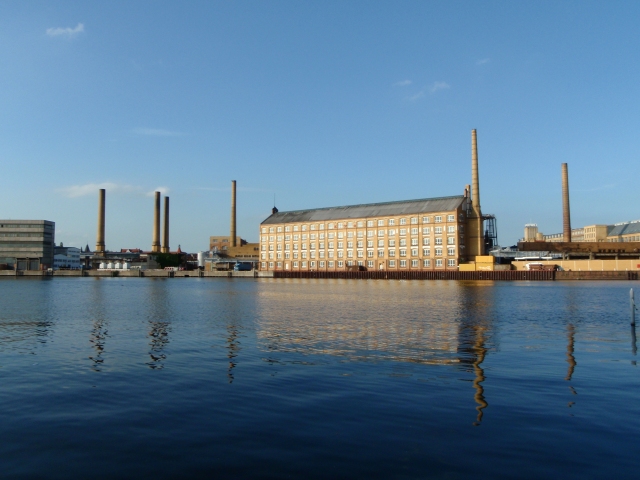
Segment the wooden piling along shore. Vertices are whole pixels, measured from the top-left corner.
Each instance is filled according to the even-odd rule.
[[[328,272],[298,272],[274,271],[274,278],[330,278],[353,279],[377,279],[400,280],[501,280],[509,281],[516,280],[555,280],[555,271],[516,271],[511,271],[392,271],[362,271]]]
[[[638,272],[629,271],[523,271],[510,270],[510,271],[400,271],[393,272],[375,271],[333,272],[294,272],[278,271],[274,272],[274,278],[333,278],[356,279],[384,279],[395,280],[404,279],[409,280],[413,279],[428,280],[477,280],[520,281],[524,280],[537,281],[570,280],[638,280]]]

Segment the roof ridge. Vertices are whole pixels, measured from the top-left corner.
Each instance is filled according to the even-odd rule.
[[[399,200],[395,201],[371,203],[363,204],[347,205],[328,207],[312,208],[288,211],[280,211],[276,214],[295,213],[300,213],[312,211],[332,210],[333,209],[350,208],[378,206],[398,204],[402,203],[419,202],[439,200],[446,200],[460,198],[464,198],[464,195],[456,195],[452,196],[447,196],[405,200]]]

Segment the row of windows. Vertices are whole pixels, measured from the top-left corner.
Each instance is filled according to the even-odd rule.
[[[48,230],[53,230],[53,226],[52,225],[40,224],[42,223],[38,224],[0,224],[0,228],[36,228]]]
[[[44,246],[52,246],[52,242],[48,241],[27,241],[20,243],[0,241],[0,247],[9,248],[27,248],[40,249]]]
[[[284,259],[296,258],[307,259],[307,251],[303,251],[299,253],[297,252],[285,252]],[[447,256],[456,256],[455,247],[447,249]],[[403,257],[407,256],[408,250],[401,248],[398,252],[398,256]],[[431,256],[431,249],[427,248],[422,249],[422,256]],[[434,251],[435,256],[443,256],[443,248],[436,248]],[[409,254],[413,257],[419,256],[419,249],[411,249]],[[343,251],[336,251],[335,258],[345,258],[345,252]],[[367,258],[374,258],[375,254],[375,250],[369,250],[366,253]],[[356,251],[356,258],[364,258],[366,252],[362,251]],[[394,248],[387,251],[389,257],[396,257],[396,251]],[[354,251],[350,250],[346,252],[346,258],[354,258]],[[377,257],[381,258],[385,256],[385,250],[377,250]],[[327,258],[334,258],[334,253],[333,251],[327,251]],[[309,258],[316,258],[316,251],[310,251]],[[325,258],[325,251],[320,251],[317,258]],[[277,252],[275,258],[279,259],[283,258],[282,252]],[[274,259],[274,253],[269,251],[268,259]],[[267,259],[267,253],[261,253],[261,259]]]
[[[314,240],[317,238],[321,240],[325,238],[333,239],[337,237],[339,239],[345,238],[345,232],[328,232],[327,234],[323,233],[315,234],[316,233],[306,234],[280,235],[262,236],[261,239],[263,242],[279,240],[280,241],[284,240],[289,241],[293,238],[294,241],[307,239]],[[386,235],[393,236],[397,234],[401,236],[406,236],[408,232],[412,235],[417,235],[421,232],[419,228],[414,228],[408,229],[402,228],[397,230],[393,229],[386,230],[377,230],[377,235],[382,236]],[[423,235],[428,235],[432,233],[438,234],[447,233],[456,233],[456,225],[450,225],[446,227],[424,227],[421,229]],[[354,238],[354,233],[359,239],[365,236],[365,231],[357,231],[359,232],[346,232],[346,238]],[[367,237],[372,237],[376,236],[376,230],[371,230],[366,232]],[[461,233],[464,232],[464,226],[460,225],[458,229]]]
[[[19,232],[17,233],[11,232],[13,233],[0,233],[0,237],[39,237],[41,238],[46,236],[47,237],[51,237],[51,233],[47,232],[29,233],[23,233]]]
[[[313,224],[309,225],[301,225],[270,227],[262,227],[262,233],[274,233],[274,231],[281,232],[297,231],[316,230],[325,230],[325,224]],[[327,223],[327,229],[358,228],[364,228],[365,221],[349,222]],[[442,223],[445,216],[447,222],[455,222],[455,215],[450,214],[446,215],[422,216],[422,223],[437,223]],[[392,226],[396,225],[396,219],[392,218],[387,220],[382,219],[366,221],[366,227],[384,226]],[[416,226],[419,222],[419,217],[416,216],[409,219],[405,218],[398,219],[398,225],[405,225],[409,223]],[[464,216],[460,213],[459,220],[464,221]]]
[[[345,261],[327,261],[329,262],[321,261],[317,262],[313,261],[308,262],[304,261],[299,262],[294,261],[290,263],[293,268],[307,268],[307,264],[311,269],[316,268],[316,263],[318,268],[343,268],[345,265]],[[410,263],[406,260],[401,260],[396,264],[396,260],[388,260],[388,268],[394,268],[398,266],[401,268],[406,268],[409,266],[412,268],[419,268],[421,263],[417,260],[411,260]],[[277,265],[279,269],[283,268],[283,262],[269,262],[269,268],[272,269]],[[422,263],[422,267],[431,268],[431,260],[426,259]],[[456,267],[455,260],[450,259],[446,262],[448,267]],[[443,267],[443,260],[438,258],[435,262],[435,267]],[[371,268],[375,268],[375,261],[367,261],[366,267]],[[261,262],[261,269],[267,269],[267,262]],[[290,262],[284,262],[284,268],[289,269]],[[353,266],[355,262],[347,261],[346,266]],[[378,269],[384,269],[385,264],[380,262]],[[359,266],[364,266],[364,262],[360,261],[356,263]]]
[[[336,243],[338,249],[344,248],[344,242],[333,242],[331,241],[327,243],[323,242],[318,243],[318,249],[323,250],[326,244],[328,249],[336,248]],[[307,243],[293,244],[293,250],[307,250]],[[269,244],[268,248],[271,252],[275,249],[279,250],[283,250],[283,244]],[[396,247],[396,239],[390,239],[386,242],[388,247]],[[434,245],[443,245],[443,237],[435,237]],[[455,245],[455,237],[447,237],[446,245]],[[406,239],[400,239],[397,246],[404,247],[408,246]],[[423,238],[422,245],[431,245],[431,238]],[[374,248],[376,242],[372,240],[367,241],[367,248]],[[418,246],[419,242],[417,238],[411,239],[411,246]],[[385,247],[385,242],[381,239],[377,241],[377,247]],[[359,248],[364,248],[364,241],[357,241],[355,245]],[[354,242],[348,241],[345,248],[354,248]],[[316,250],[316,243],[309,243],[309,250]],[[291,250],[291,244],[284,244],[284,250]],[[267,251],[267,244],[262,244],[260,250]]]

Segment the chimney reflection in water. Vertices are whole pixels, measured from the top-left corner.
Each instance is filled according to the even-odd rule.
[[[567,328],[568,333],[567,358],[567,362],[569,365],[567,374],[565,378],[566,381],[571,381],[577,363],[574,356],[575,336],[575,328],[573,324],[569,324]],[[573,387],[569,385],[569,388],[574,396],[578,394]],[[568,403],[568,407],[571,408],[576,402],[570,401]]]
[[[485,398],[483,383],[486,379],[482,365],[488,352],[487,345],[490,341],[492,329],[491,319],[493,318],[492,312],[487,310],[487,306],[493,303],[485,297],[493,292],[491,284],[480,286],[480,285],[471,284],[462,291],[461,314],[459,332],[459,342],[460,362],[472,366],[474,377],[472,385],[475,390],[474,398],[477,414],[474,426],[480,426],[485,410],[489,405]]]
[[[488,406],[484,396],[484,389],[481,383],[485,380],[484,371],[481,367],[481,365],[484,361],[487,350],[485,347],[484,328],[482,327],[476,327],[476,342],[473,348],[476,354],[476,358],[472,364],[474,369],[475,377],[473,382],[473,386],[476,390],[474,397],[474,399],[478,405],[476,409],[478,413],[474,426],[479,426],[482,420],[483,414],[483,409]]]
[[[240,349],[238,338],[239,334],[239,331],[235,323],[233,323],[227,326],[228,335],[227,340],[228,352],[227,356],[229,360],[228,374],[229,383],[233,383],[234,377],[233,370],[236,365],[234,361]]]
[[[238,296],[231,296],[226,307],[228,321],[226,325],[227,334],[226,339],[227,356],[229,363],[227,373],[229,383],[234,382],[234,369],[237,365],[236,359],[241,349],[241,344],[240,339],[242,335],[242,303]]]
[[[97,281],[93,283],[95,290],[93,310],[96,314],[92,324],[92,328],[90,334],[90,342],[95,352],[89,359],[93,361],[92,369],[97,372],[101,371],[104,360],[103,356],[106,339],[108,336],[108,327],[104,313],[105,307],[102,289],[104,285],[98,277]]]
[[[163,369],[166,358],[165,349],[169,341],[169,334],[171,330],[171,324],[168,319],[171,315],[168,299],[169,293],[167,289],[168,282],[155,280],[149,283],[151,291],[147,298],[150,303],[149,308],[150,311],[148,320],[149,328],[150,349],[149,351],[150,361],[146,364],[153,369]]]

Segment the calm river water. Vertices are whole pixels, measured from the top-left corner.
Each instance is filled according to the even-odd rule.
[[[516,478],[640,478],[640,381],[634,336],[629,323],[628,289],[640,284],[623,282],[505,282],[223,279],[56,278],[47,280],[2,279],[0,287],[0,478]]]

